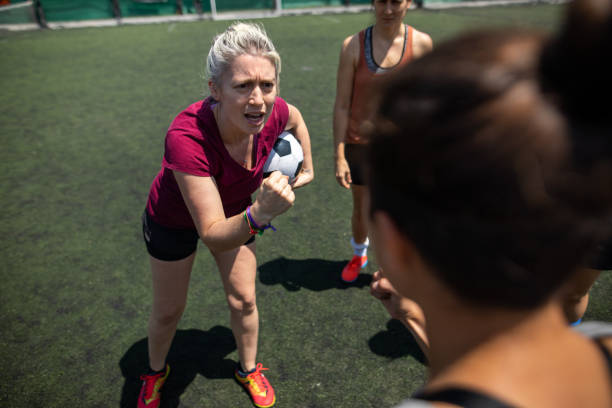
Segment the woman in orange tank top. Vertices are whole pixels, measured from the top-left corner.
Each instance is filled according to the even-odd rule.
[[[361,134],[360,127],[372,114],[374,110],[370,103],[369,93],[378,77],[424,54],[432,49],[432,41],[430,36],[407,25],[403,21],[412,0],[372,0],[375,24],[356,34],[348,37],[343,41],[339,62],[333,127],[335,151],[335,166],[336,178],[340,186],[351,190],[353,198],[352,225],[352,235],[351,244],[354,250],[354,254],[351,260],[343,269],[341,278],[345,282],[356,281],[360,271],[367,263],[368,234],[367,221],[363,209],[363,204],[366,194],[362,171],[366,141]]]

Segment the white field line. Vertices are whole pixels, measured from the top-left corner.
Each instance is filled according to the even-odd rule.
[[[10,10],[13,9],[29,6],[30,6],[34,3],[31,1],[26,1],[26,2],[10,5],[0,6],[0,11]]]

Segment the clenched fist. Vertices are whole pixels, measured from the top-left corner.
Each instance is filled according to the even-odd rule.
[[[292,187],[288,182],[288,177],[283,175],[278,171],[274,171],[269,177],[264,180],[261,186],[255,202],[251,208],[251,214],[257,224],[262,226],[270,223],[272,219],[288,210],[293,204],[295,200],[295,195]]]

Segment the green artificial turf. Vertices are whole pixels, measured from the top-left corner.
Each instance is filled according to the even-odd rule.
[[[1,268],[0,305],[0,407],[134,407],[139,387],[138,377],[146,365],[146,327],[151,300],[148,260],[140,232],[140,219],[151,181],[160,167],[165,132],[174,115],[206,94],[202,64],[213,36],[224,29],[229,22],[196,22],[0,34],[0,139]],[[313,184],[297,192],[296,206],[274,222],[278,232],[258,237],[258,303],[261,322],[259,356],[278,395],[278,407],[390,407],[424,383],[426,371],[419,350],[405,329],[394,323],[368,291],[369,275],[362,275],[355,285],[345,286],[338,282],[340,269],[350,256],[350,193],[337,187],[333,173],[331,130],[337,61],[341,40],[372,22],[371,14],[290,17],[262,20],[282,56],[281,95],[301,110],[310,130],[316,174]],[[230,377],[237,358],[222,287],[210,253],[201,245],[192,276],[188,305],[169,357],[173,372],[166,387],[164,407],[204,407],[251,407],[248,397]],[[549,30],[557,26],[560,6],[524,6],[518,7],[411,12],[406,20],[438,42],[463,30],[485,26],[534,26]],[[604,274],[595,286],[587,319],[612,320],[610,274]],[[366,270],[370,274],[376,267],[374,258]]]

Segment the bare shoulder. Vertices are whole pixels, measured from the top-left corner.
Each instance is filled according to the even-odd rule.
[[[413,54],[415,58],[420,57],[429,52],[433,49],[433,42],[430,36],[423,32],[413,29]]]
[[[352,35],[345,38],[342,44],[341,55],[341,60],[346,61],[350,61],[354,63],[357,61],[359,54],[360,49],[359,40],[359,33]]]
[[[289,116],[285,129],[286,130],[294,129],[296,126],[303,122],[303,118],[298,108],[291,104],[287,103],[289,111]]]

